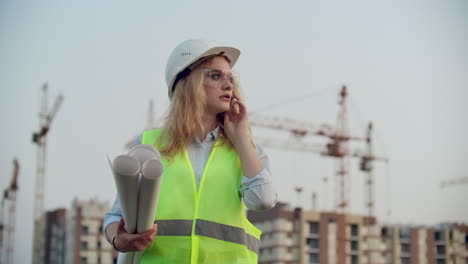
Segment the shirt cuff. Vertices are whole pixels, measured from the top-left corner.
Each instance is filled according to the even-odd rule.
[[[103,225],[103,229],[104,235],[107,241],[107,237],[106,234],[107,228],[111,223],[116,222],[120,222],[121,216],[115,215],[107,214],[104,220]],[[108,240],[109,244],[110,243],[112,242]]]
[[[255,176],[251,178],[249,178],[245,176],[242,177],[242,183],[241,190],[242,192],[246,190],[254,187],[259,185],[263,185],[263,184],[272,182],[272,178],[269,172],[268,172],[265,167],[260,173]]]

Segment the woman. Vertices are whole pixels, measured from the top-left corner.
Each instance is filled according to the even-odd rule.
[[[256,263],[261,232],[248,221],[245,215],[245,206],[252,210],[268,210],[276,204],[277,195],[272,185],[267,156],[260,147],[253,144],[249,126],[247,109],[240,95],[238,79],[231,70],[240,55],[240,51],[232,47],[219,46],[211,42],[200,40],[187,40],[178,45],[169,58],[166,69],[166,79],[171,104],[165,124],[163,128],[144,132],[134,144],[146,144],[153,145],[161,152],[164,169],[156,217],[156,223],[153,228],[139,234],[129,234],[125,231],[118,198],[115,202],[111,212],[107,213],[104,223],[106,237],[116,249],[122,252],[141,250],[145,250],[140,263]]]

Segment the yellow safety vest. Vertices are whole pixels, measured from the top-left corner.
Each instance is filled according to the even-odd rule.
[[[164,170],[155,220],[158,225],[157,234],[151,246],[146,249],[140,263],[184,264],[188,263],[197,264],[253,264],[258,262],[258,254],[261,232],[247,220],[244,206],[239,191],[242,175],[241,163],[237,152],[233,149],[220,145],[219,139],[214,146],[207,161],[198,191],[196,184],[194,173],[186,150],[174,157],[172,161],[162,159]],[[159,147],[163,146],[159,139],[161,129],[143,132],[142,143]]]

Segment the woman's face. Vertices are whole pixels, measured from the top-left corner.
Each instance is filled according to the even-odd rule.
[[[204,76],[203,83],[206,93],[207,105],[206,107],[207,113],[215,115],[229,110],[231,98],[233,97],[233,82],[236,82],[235,77],[231,70],[229,63],[224,57],[217,56],[208,60],[199,67],[202,67],[202,73]]]

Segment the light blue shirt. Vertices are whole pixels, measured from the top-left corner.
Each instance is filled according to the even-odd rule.
[[[264,168],[260,173],[250,179],[244,176],[242,178],[241,186],[239,190],[246,207],[251,210],[264,210],[271,209],[277,203],[277,193],[273,184],[268,157],[261,147],[257,144],[256,148],[257,156]],[[198,188],[204,169],[212,148],[218,136],[219,130],[219,126],[210,132],[202,143],[196,137],[188,147],[188,153],[195,175],[197,186]],[[103,226],[105,231],[110,222],[119,222],[122,215],[120,203],[118,196],[117,195],[110,212],[105,215]],[[133,145],[141,144],[142,140],[142,134],[135,141]]]

